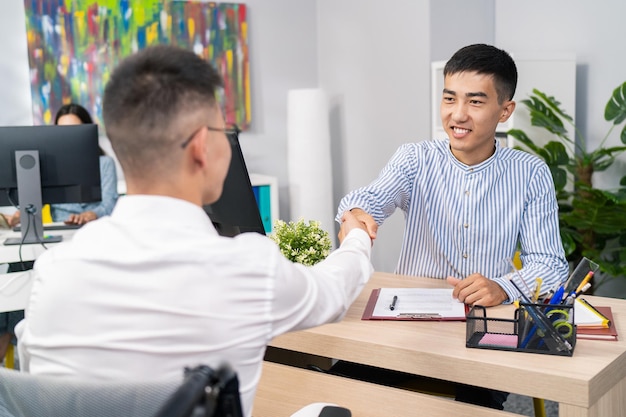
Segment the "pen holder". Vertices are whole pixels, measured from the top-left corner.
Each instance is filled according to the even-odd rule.
[[[546,354],[565,356],[572,356],[576,341],[576,327],[574,323],[574,311],[571,305],[526,304],[521,303],[519,308],[515,310],[514,319],[493,318],[487,317],[486,308],[482,306],[474,306],[467,315],[466,326],[466,347]]]

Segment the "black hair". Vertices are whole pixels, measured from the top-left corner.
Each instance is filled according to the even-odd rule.
[[[516,66],[514,61],[508,53],[491,45],[481,44],[474,44],[459,49],[450,59],[446,64],[444,68],[444,76],[465,72],[474,72],[487,75],[493,75],[494,83],[498,96],[498,101],[501,103],[507,100],[512,100],[516,89],[518,75]]]
[[[94,124],[93,120],[89,112],[82,106],[78,104],[74,103],[70,103],[62,106],[57,112],[55,118],[54,124],[56,125],[61,117],[67,115],[74,115],[79,118],[82,124]],[[100,156],[106,155],[103,149],[99,146],[99,152]]]
[[[87,110],[82,106],[73,102],[68,104],[64,105],[57,111],[54,123],[56,125],[61,117],[65,115],[75,115],[81,120],[82,124],[93,124],[93,120],[91,116]]]
[[[172,150],[171,145],[174,140],[185,140],[182,136],[191,132],[177,131],[177,123],[182,116],[204,108],[216,106],[216,92],[222,85],[221,77],[211,64],[191,51],[172,45],[156,45],[144,49],[124,59],[113,72],[106,86],[103,101],[103,117],[107,133],[116,154],[125,169],[136,170],[149,167],[151,163],[168,157]]]

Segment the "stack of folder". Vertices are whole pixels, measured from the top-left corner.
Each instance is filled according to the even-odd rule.
[[[610,307],[599,306],[595,307],[583,298],[577,298],[574,303],[574,315],[577,328],[577,339],[610,340],[616,341],[618,336],[616,328],[613,319],[612,312]]]

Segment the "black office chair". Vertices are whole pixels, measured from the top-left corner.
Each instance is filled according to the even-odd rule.
[[[223,365],[216,371],[203,365],[194,368],[185,370],[185,379],[183,383],[170,397],[155,417],[243,417],[239,393],[239,383],[236,373],[227,365]],[[318,417],[350,417],[351,413],[348,409],[334,406],[326,406],[321,411]]]
[[[226,365],[215,371],[207,366],[201,365],[195,368],[185,370],[182,385],[180,379],[155,381],[97,381],[76,377],[62,377],[30,374],[0,367],[0,417],[65,417],[69,416],[86,417],[188,417],[243,417],[239,395],[238,380],[236,374]]]
[[[185,369],[185,379],[183,383],[170,397],[155,416],[156,417],[243,417],[239,391],[239,383],[236,373],[227,365],[220,366],[216,371],[204,364],[192,369]]]

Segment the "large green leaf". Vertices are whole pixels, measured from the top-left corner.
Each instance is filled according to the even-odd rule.
[[[597,234],[603,234],[610,235],[622,233],[626,228],[626,206],[619,196],[609,191],[596,189],[580,186],[578,191],[572,202],[573,209],[570,213],[561,213],[561,219],[570,226],[580,230],[592,230]]]
[[[585,155],[584,154],[584,158],[589,164],[593,165],[594,171],[597,172],[603,171],[612,165],[615,160],[615,157],[625,151],[626,151],[626,146],[621,146],[619,147],[603,148],[599,148],[592,152]]]
[[[626,118],[626,81],[622,85],[617,87],[613,92],[612,96],[608,102],[605,108],[605,112],[604,116],[606,121],[613,121],[613,125],[617,125],[623,122]],[[626,143],[624,136],[622,134],[622,139],[623,143]]]
[[[552,175],[556,192],[558,197],[558,192],[564,189],[567,183],[567,172],[563,169],[557,166],[548,165]]]
[[[510,129],[506,134],[510,136],[527,147],[531,150],[536,154],[537,154],[540,148],[526,135],[526,133],[519,129]]]
[[[561,228],[560,232],[563,246],[566,257],[573,253],[577,246],[576,242],[573,236],[571,231],[564,228]]]
[[[547,105],[555,112],[563,118],[573,123],[573,118],[567,114],[564,110],[560,108],[561,103],[552,96],[548,96],[544,93],[537,89],[533,89],[533,94],[541,98],[546,105]]]
[[[545,154],[548,156],[544,159],[548,165],[564,165],[569,163],[570,159],[566,149],[564,145],[560,142],[551,141],[544,146]]]
[[[531,120],[531,125],[544,128],[557,136],[567,138],[567,131],[560,117],[549,107],[542,101],[535,96],[531,96],[529,100],[523,100],[522,103],[526,105],[530,112]]]

